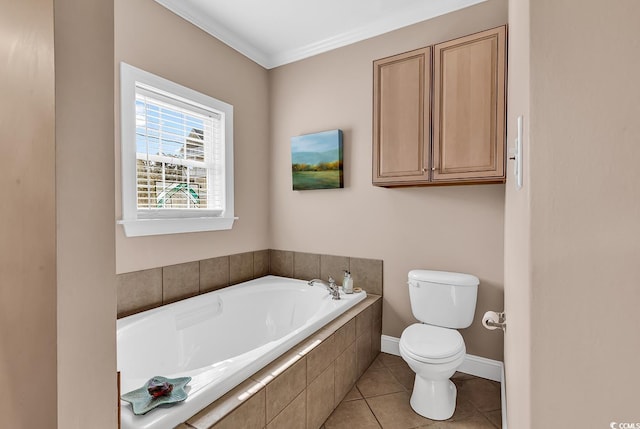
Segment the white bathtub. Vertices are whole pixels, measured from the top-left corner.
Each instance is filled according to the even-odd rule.
[[[272,276],[257,279],[130,316],[117,321],[117,362],[121,377],[121,392],[125,393],[140,387],[150,378],[157,375],[172,378],[186,376],[192,377],[188,400],[167,408],[159,407],[142,416],[135,416],[128,402],[121,401],[122,409],[121,415],[123,428],[165,429],[172,428],[192,416],[327,323],[366,297],[365,292],[349,295],[341,294],[341,300],[333,300],[323,285],[308,286],[306,281]]]

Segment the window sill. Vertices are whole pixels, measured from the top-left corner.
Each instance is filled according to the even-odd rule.
[[[228,230],[232,229],[233,224],[237,217],[218,217],[214,218],[191,218],[169,219],[152,219],[120,220],[116,222],[124,227],[125,237],[133,237],[198,232]]]

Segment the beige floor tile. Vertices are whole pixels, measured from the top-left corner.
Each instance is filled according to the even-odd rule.
[[[381,357],[383,354],[384,353],[380,353],[374,360],[370,366],[370,368],[377,369],[386,367],[382,364]]]
[[[363,397],[355,385],[347,394],[343,400],[343,402],[346,401],[356,400],[359,399],[363,399]]]
[[[439,422],[427,427],[430,429],[495,429],[494,425],[487,420],[484,416],[478,414],[471,417],[464,419],[453,421],[445,421]]]
[[[453,415],[450,420],[460,420],[469,418],[476,415],[480,413],[472,403],[466,399],[462,398],[458,395],[456,402],[456,407]]]
[[[480,378],[472,378],[474,379],[465,380],[458,388],[458,398],[469,400],[479,411],[493,411],[501,408],[500,384],[496,382]]]
[[[405,391],[404,387],[400,384],[387,368],[382,368],[378,369],[368,369],[357,382],[358,389],[365,398],[370,397]]]
[[[364,399],[341,403],[325,423],[324,425],[326,429],[379,429],[380,427],[373,414]]]
[[[387,367],[395,366],[400,365],[406,366],[408,369],[408,366],[402,357],[389,354],[385,353],[380,353],[380,359],[383,365]]]
[[[502,410],[495,410],[488,412],[484,413],[485,416],[496,428],[500,429],[502,426]]]
[[[397,365],[387,368],[402,386],[409,391],[413,389],[415,377],[415,373],[407,366],[401,365]]]
[[[472,375],[460,372],[455,372],[453,376],[450,378],[453,380],[465,380],[477,378]]]
[[[382,428],[403,429],[427,428],[434,429],[501,429],[500,390],[500,384],[492,381],[457,372],[452,379],[458,388],[456,411],[450,420],[439,422],[424,418],[413,411],[410,406],[410,398],[411,392],[398,392],[371,396],[367,396],[356,387],[349,392],[339,407],[346,402],[356,402],[364,396],[367,403]],[[413,382],[414,374],[401,358],[389,354],[381,353],[358,382],[357,387],[364,386],[364,390],[369,393],[384,390],[390,374],[400,385],[408,385]],[[349,429],[360,429],[359,425],[356,423],[349,425]],[[332,414],[330,418],[334,423],[340,419]],[[380,370],[385,369],[388,374]]]
[[[409,402],[410,398],[410,394],[406,392],[401,392],[368,398],[366,400],[378,421],[384,429],[407,429],[427,426],[434,422],[419,415],[412,410]]]

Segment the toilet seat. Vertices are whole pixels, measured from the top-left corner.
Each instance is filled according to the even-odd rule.
[[[409,357],[419,362],[435,364],[441,364],[450,362],[457,359],[466,352],[465,346],[462,336],[457,330],[434,326],[420,323],[416,323],[406,328],[402,334],[399,346]]]

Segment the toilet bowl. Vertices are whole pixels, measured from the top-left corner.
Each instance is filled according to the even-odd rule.
[[[413,391],[410,402],[411,406],[418,414],[433,420],[447,420],[455,413],[457,390],[450,378],[465,360],[466,349],[462,335],[455,329],[468,327],[473,322],[479,281],[475,276],[465,274],[424,270],[412,270],[409,274],[409,293],[413,315],[422,323],[412,324],[403,331],[399,343],[400,355],[416,374]]]
[[[462,337],[456,330],[422,324],[414,324],[405,329],[401,337],[399,345],[401,356],[416,374],[413,391],[410,403],[413,409],[419,414],[433,420],[445,420],[450,418],[455,411],[457,390],[450,378],[465,360],[466,349]]]

